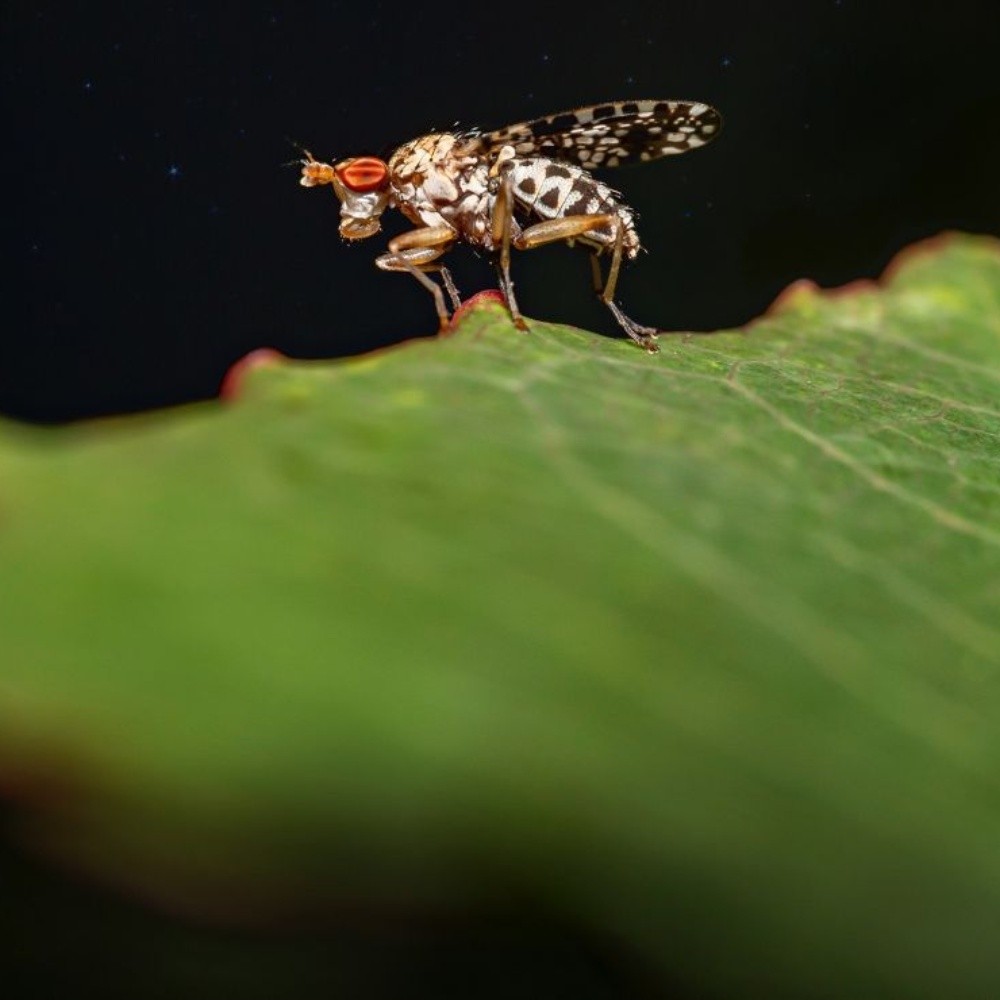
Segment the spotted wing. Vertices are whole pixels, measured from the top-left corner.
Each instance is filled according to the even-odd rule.
[[[578,164],[586,168],[606,168],[683,153],[706,144],[718,134],[722,126],[722,118],[717,110],[702,102],[660,100],[641,100],[616,102],[584,107],[513,125],[479,136],[480,143],[494,155],[502,146],[512,146],[518,156],[545,156]]]

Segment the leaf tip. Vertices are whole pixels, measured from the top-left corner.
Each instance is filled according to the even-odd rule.
[[[761,318],[768,318],[783,312],[799,308],[807,301],[821,294],[822,290],[817,282],[809,278],[801,278],[792,282],[782,290],[778,294],[767,308]]]
[[[780,313],[808,308],[816,299],[836,299],[883,291],[893,285],[902,273],[924,260],[939,256],[957,244],[972,242],[979,246],[988,247],[991,252],[1000,252],[1000,242],[995,237],[979,235],[972,236],[958,231],[945,231],[907,245],[896,252],[877,278],[860,278],[836,287],[824,288],[811,278],[801,278],[791,283],[779,293],[759,319],[770,318]],[[744,329],[748,330],[760,320],[754,320]]]
[[[896,252],[885,267],[879,280],[880,285],[888,285],[895,281],[899,273],[916,261],[926,257],[940,254],[955,243],[964,235],[955,231],[945,231],[909,244]]]
[[[252,351],[231,365],[225,374],[220,384],[219,395],[221,399],[228,402],[237,399],[242,393],[246,377],[252,371],[259,368],[270,366],[285,360],[285,355],[272,348],[262,348]]]

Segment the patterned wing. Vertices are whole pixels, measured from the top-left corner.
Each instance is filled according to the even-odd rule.
[[[612,167],[686,152],[710,142],[721,131],[722,119],[717,110],[702,102],[660,100],[614,102],[584,107],[503,128],[477,137],[486,150],[495,154],[502,146],[511,145],[518,156],[542,156],[575,163],[587,169]]]

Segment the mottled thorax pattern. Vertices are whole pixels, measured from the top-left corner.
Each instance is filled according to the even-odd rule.
[[[395,204],[415,224],[429,226],[449,226],[471,244],[489,248],[489,220],[492,204],[489,189],[489,166],[476,149],[467,147],[462,136],[451,133],[439,133],[424,136],[398,148],[389,161],[390,180]]]

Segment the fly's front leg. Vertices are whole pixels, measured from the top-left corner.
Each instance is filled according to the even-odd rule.
[[[512,242],[517,249],[529,249],[559,240],[571,240],[597,229],[612,228],[615,234],[612,249],[612,258],[607,281],[603,279],[596,253],[591,258],[591,268],[595,291],[603,302],[611,311],[627,335],[638,345],[650,353],[656,353],[659,349],[655,339],[658,332],[655,328],[640,325],[626,316],[613,299],[622,260],[624,231],[619,219],[613,214],[571,216],[540,222],[527,228]]]
[[[445,270],[442,266],[433,263],[443,251],[430,247],[416,247],[382,255],[375,260],[376,266],[385,271],[408,272],[415,278],[434,296],[441,332],[447,328],[450,319],[440,287],[426,275],[427,271]]]
[[[413,230],[392,239],[389,244],[389,252],[375,259],[376,266],[385,271],[409,272],[434,296],[441,332],[446,330],[450,319],[440,287],[428,277],[426,272],[439,271],[455,310],[460,306],[460,298],[449,271],[444,265],[435,261],[455,243],[456,233],[450,227],[438,226]]]

